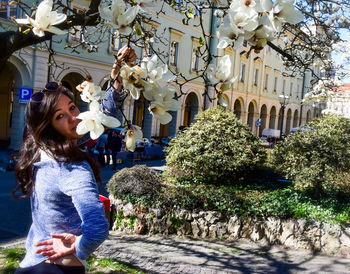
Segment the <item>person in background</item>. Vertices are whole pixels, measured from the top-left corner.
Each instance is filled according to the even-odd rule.
[[[111,150],[111,154],[113,166],[112,169],[115,170],[117,169],[117,159],[116,157],[118,152],[120,152],[122,145],[122,139],[119,133],[115,130],[111,130],[109,135],[108,136],[107,147]]]
[[[108,137],[106,133],[103,133],[97,140],[95,147],[98,152],[98,160],[101,166],[104,167],[106,165],[105,156],[106,145],[107,141],[107,137]],[[108,162],[107,164],[109,164]]]

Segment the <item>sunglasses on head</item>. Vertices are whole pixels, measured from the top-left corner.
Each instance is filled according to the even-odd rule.
[[[44,97],[46,92],[55,92],[58,88],[59,86],[57,82],[48,82],[45,86],[45,88],[41,91],[35,93],[31,96],[31,100],[35,102],[40,102],[42,101]]]

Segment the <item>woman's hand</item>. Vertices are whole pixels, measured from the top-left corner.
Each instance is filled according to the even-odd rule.
[[[124,64],[131,65],[136,59],[137,58],[134,50],[131,48],[125,45],[119,50],[117,55],[115,57],[115,61],[112,68],[111,73],[111,78],[114,79],[116,78],[122,65]],[[122,79],[120,77],[113,83],[114,88],[120,88]]]
[[[51,233],[52,239],[42,241],[37,243],[36,246],[41,246],[46,245],[46,247],[40,248],[36,250],[37,255],[39,253],[44,256],[48,256],[47,260],[52,261],[53,261],[64,256],[75,253],[75,242],[77,237],[75,235],[68,233],[55,234]]]

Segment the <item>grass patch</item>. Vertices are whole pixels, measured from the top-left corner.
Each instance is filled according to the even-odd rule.
[[[7,249],[0,249],[0,273],[6,274],[10,274],[14,273],[20,262],[24,257],[25,255],[25,248],[11,248]]]
[[[114,259],[98,258],[94,255],[91,255],[87,260],[87,267],[86,272],[91,274],[108,273],[124,273],[139,274],[144,273],[131,265],[130,263],[125,262]]]
[[[99,258],[95,255],[88,256],[87,262],[86,273],[91,274],[114,273],[124,273],[139,274],[144,273],[129,263],[121,261],[115,259]],[[0,274],[13,274],[18,267],[20,262],[25,256],[25,248],[21,247],[17,248],[0,249]]]

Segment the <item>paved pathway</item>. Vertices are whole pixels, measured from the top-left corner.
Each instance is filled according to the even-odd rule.
[[[96,252],[97,256],[113,258],[131,263],[147,273],[280,273],[350,273],[350,259],[318,255],[314,255],[310,252],[305,250],[295,250],[285,249],[279,246],[267,247],[260,247],[256,244],[249,241],[243,240],[232,242],[223,242],[204,240],[198,240],[187,238],[152,236],[128,235],[117,232],[111,232],[109,238],[100,246]]]

